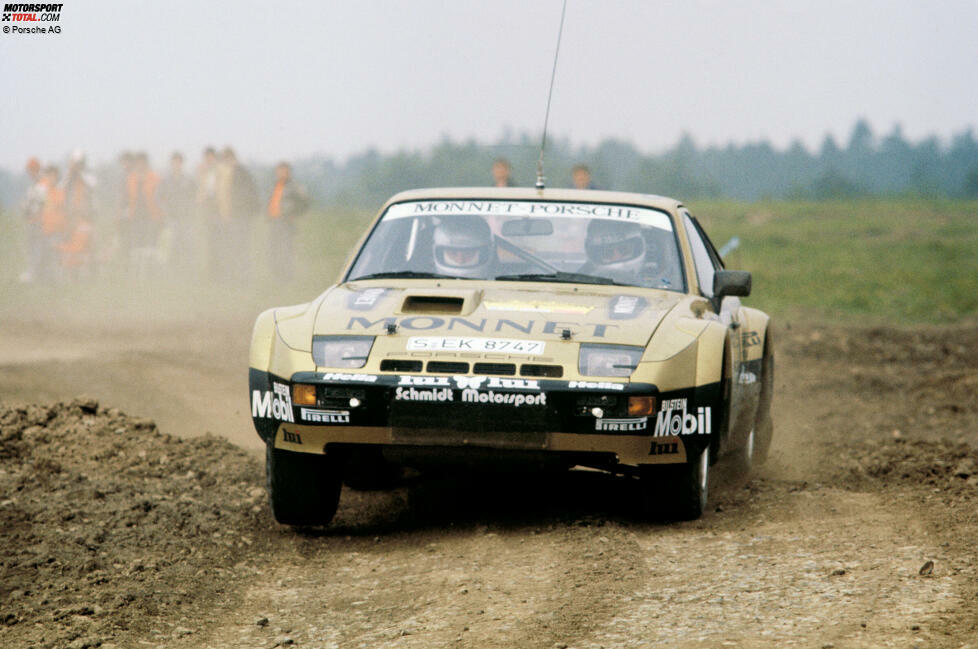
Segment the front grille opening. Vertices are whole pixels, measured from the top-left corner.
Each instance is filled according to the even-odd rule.
[[[464,362],[438,361],[429,361],[427,365],[427,373],[468,373],[469,368],[469,364]]]
[[[399,372],[420,372],[423,366],[422,361],[412,360],[390,359],[381,360],[380,371]]]
[[[516,368],[515,364],[507,363],[475,363],[473,370],[473,374],[498,375],[511,376],[516,374]]]
[[[520,369],[521,376],[547,377],[552,378],[560,378],[563,374],[563,366],[555,365],[523,364]]]
[[[405,300],[402,306],[402,312],[407,313],[428,313],[451,314],[460,314],[462,311],[464,299],[460,298],[439,296],[408,296]]]

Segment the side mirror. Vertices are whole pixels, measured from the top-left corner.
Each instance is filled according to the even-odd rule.
[[[745,297],[750,295],[752,282],[751,273],[746,271],[725,270],[721,270],[714,273],[713,288],[713,294],[716,299],[720,299],[725,296],[736,296]]]

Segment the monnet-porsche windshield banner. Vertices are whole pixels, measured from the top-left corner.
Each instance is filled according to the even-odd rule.
[[[436,200],[399,203],[390,206],[384,216],[384,220],[389,220],[427,215],[451,215],[474,214],[531,218],[598,218],[634,222],[672,232],[671,221],[665,213],[655,209],[626,205],[540,201],[510,201]]]

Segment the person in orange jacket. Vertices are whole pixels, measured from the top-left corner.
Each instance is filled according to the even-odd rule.
[[[292,180],[291,166],[283,161],[276,166],[276,182],[267,205],[266,211],[269,221],[269,254],[268,261],[273,275],[280,279],[290,279],[294,273],[295,259],[294,243],[297,218],[308,209],[309,199],[304,187]]]
[[[61,171],[55,166],[51,165],[45,169],[42,180],[45,187],[45,197],[40,216],[40,228],[43,239],[40,248],[39,276],[48,279],[60,277],[60,268],[58,246],[64,241],[66,226],[65,203],[65,193],[58,185]]]
[[[133,231],[132,244],[134,249],[151,249],[156,248],[162,225],[162,214],[158,200],[159,175],[150,167],[148,156],[145,152],[135,154],[132,169],[127,180],[127,217],[131,220]]]
[[[26,227],[26,267],[19,277],[21,283],[30,283],[39,275],[42,253],[41,248],[44,243],[44,238],[41,231],[41,215],[47,194],[47,186],[43,179],[41,163],[37,158],[30,158],[24,167],[30,182],[21,207]]]

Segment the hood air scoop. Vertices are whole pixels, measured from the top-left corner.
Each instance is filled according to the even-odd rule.
[[[464,298],[458,297],[417,295],[410,295],[405,298],[400,312],[407,314],[412,313],[437,314],[461,314],[464,303]]]

